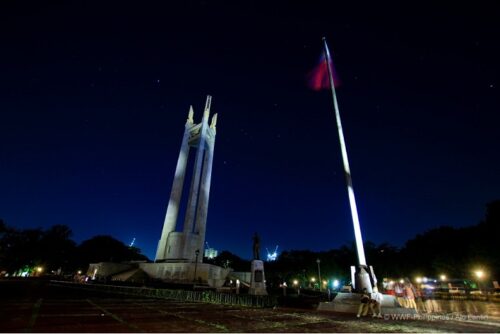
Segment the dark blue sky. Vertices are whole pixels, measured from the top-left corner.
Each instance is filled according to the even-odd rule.
[[[250,258],[253,232],[259,232],[263,248],[328,250],[352,241],[353,234],[335,124],[328,93],[308,90],[304,77],[319,59],[322,35],[328,38],[341,84],[338,94],[364,238],[378,243],[386,241],[400,246],[415,234],[440,225],[463,226],[475,224],[483,217],[486,202],[500,198],[499,115],[499,86],[500,32],[497,7],[475,3],[466,7],[427,6],[385,7],[338,4],[331,2],[217,2],[203,1],[163,2],[71,2],[33,3],[8,1],[0,4],[0,216],[9,225],[21,228],[68,224],[77,242],[98,234],[109,234],[128,243],[135,237],[137,245],[152,259],[160,235],[189,104],[195,107],[195,121],[199,121],[206,94],[213,95],[212,111],[219,114],[206,241],[215,248]]]

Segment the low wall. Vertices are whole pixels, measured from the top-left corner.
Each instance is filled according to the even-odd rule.
[[[142,263],[138,266],[151,277],[154,278],[176,283],[187,283],[196,282],[205,283],[212,287],[218,288],[223,285],[230,270],[214,265],[203,263]]]
[[[382,308],[382,313],[389,314],[413,314],[417,313],[426,314],[448,314],[452,313],[466,315],[486,315],[493,318],[500,318],[500,303],[489,301],[478,300],[454,299],[447,300],[439,299],[416,300],[417,310],[406,307],[404,299],[395,297],[390,295],[383,295]],[[354,314],[357,312],[360,302],[360,294],[339,293],[332,302],[320,303],[317,309]]]
[[[210,264],[204,263],[176,262],[152,263],[122,263],[103,262],[90,264],[86,275],[97,280],[104,280],[124,272],[135,268],[139,268],[143,271],[150,277],[168,282],[184,284],[189,283],[200,283],[209,285],[210,287],[219,288],[223,285],[228,274],[232,270]]]
[[[166,289],[159,289],[139,287],[116,286],[112,285],[78,283],[63,281],[50,280],[50,284],[54,286],[61,286],[65,287],[91,291],[97,291],[107,293],[129,295],[182,301],[232,305],[251,307],[271,307],[277,305],[277,299],[271,296],[264,296],[242,295],[222,293],[211,291],[193,291]]]

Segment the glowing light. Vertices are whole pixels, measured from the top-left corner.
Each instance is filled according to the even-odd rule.
[[[393,285],[395,282],[391,280],[389,283],[391,285]]]
[[[480,279],[484,277],[484,272],[482,270],[479,270],[475,271],[475,274],[478,279]]]
[[[296,286],[298,285],[298,280],[293,280],[293,285]]]
[[[40,273],[43,271],[43,268],[41,267],[37,267],[36,270],[39,274]]]
[[[402,284],[404,284],[404,279],[400,279],[399,283]]]
[[[314,278],[313,276],[311,279],[312,282],[315,282],[316,280],[315,276]]]
[[[83,274],[82,273],[81,269],[80,271],[79,269],[77,273],[79,274],[77,275],[79,275]]]
[[[428,280],[425,276],[422,281],[425,283],[427,283]]]
[[[358,260],[360,265],[366,265],[366,262],[364,250],[360,226],[356,203],[353,189],[350,184],[348,187],[348,194],[350,205],[351,213],[353,221],[353,225],[355,234],[356,246],[358,256]],[[350,175],[350,173],[347,158],[347,154],[343,137],[343,133],[341,139],[343,157],[344,159],[345,172]]]
[[[326,282],[328,281],[324,280],[322,281],[323,285],[326,285],[328,283]]]
[[[267,259],[268,263],[270,261],[275,261],[277,259],[278,255],[277,251],[278,249],[278,245],[276,245],[276,247],[273,253],[270,253],[268,249],[266,247],[267,255]]]
[[[207,241],[206,244],[206,248],[204,252],[204,256],[208,258],[209,259],[213,259],[218,256],[218,250],[215,249],[210,247]]]
[[[417,277],[416,280],[417,283],[421,283],[422,282],[422,278],[421,277]]]
[[[340,283],[339,280],[335,279],[333,282],[333,287],[336,288],[338,287]]]

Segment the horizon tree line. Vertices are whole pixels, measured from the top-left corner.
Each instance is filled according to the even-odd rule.
[[[485,217],[478,224],[460,228],[445,226],[436,227],[420,234],[409,240],[400,248],[387,243],[376,244],[368,241],[364,245],[369,264],[373,266],[379,280],[385,277],[397,278],[422,276],[435,277],[444,274],[448,277],[463,278],[471,277],[473,270],[479,268],[485,271],[491,280],[498,278],[500,267],[500,256],[498,252],[497,240],[500,235],[500,199],[487,204]],[[0,218],[0,272],[14,273],[20,270],[32,270],[36,267],[42,267],[46,273],[70,274],[80,270],[85,271],[90,263],[103,262],[150,261],[138,248],[129,246],[110,236],[100,235],[93,237],[78,244],[71,239],[72,231],[67,225],[55,225],[46,229],[39,228],[19,230],[7,225]],[[318,259],[323,279],[335,278],[346,281],[350,279],[349,267],[356,262],[355,244],[353,243],[326,251],[316,252],[305,250],[284,250],[275,261],[266,263],[266,278],[271,283],[277,284],[294,279],[305,280],[318,276]],[[230,267],[237,271],[248,271],[250,262],[228,251],[222,251],[218,257],[203,261],[224,267]]]

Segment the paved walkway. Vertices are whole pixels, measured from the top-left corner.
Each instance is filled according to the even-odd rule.
[[[89,294],[88,292],[58,287],[45,287],[41,293],[35,294],[36,290],[32,290],[29,296],[24,296],[20,299],[0,298],[0,331],[5,332],[367,332],[500,332],[500,325],[485,319],[480,321],[428,320],[357,319],[347,315],[310,310],[288,309],[255,309],[196,303],[187,303],[164,300],[140,298],[132,298],[108,295]]]

